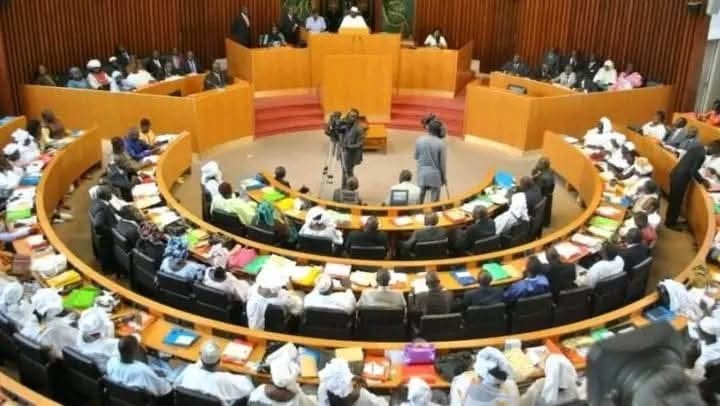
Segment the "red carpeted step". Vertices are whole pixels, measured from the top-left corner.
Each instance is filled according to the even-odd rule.
[[[305,105],[320,106],[321,102],[319,95],[295,95],[291,96],[283,96],[265,97],[255,98],[255,109],[261,109],[277,107],[302,106]]]
[[[414,96],[406,95],[404,96],[394,96],[392,102],[394,107],[396,106],[400,107],[409,106],[422,107],[432,109],[445,110],[464,111],[465,103],[465,97],[459,97],[451,99],[447,98],[420,96]]]
[[[268,120],[272,121],[282,119],[292,119],[301,117],[322,118],[323,116],[323,109],[318,105],[313,106],[308,105],[306,106],[290,106],[256,109],[255,116],[256,122]]]
[[[289,133],[308,130],[319,130],[324,128],[325,123],[322,118],[294,118],[287,120],[277,120],[261,122],[256,121],[255,136],[259,137],[283,133]]]

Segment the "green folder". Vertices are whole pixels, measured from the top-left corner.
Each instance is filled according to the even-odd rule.
[[[591,219],[590,224],[594,226],[608,230],[612,230],[613,231],[619,228],[620,224],[618,221],[599,216],[596,216]]]
[[[276,189],[272,188],[274,189],[267,191],[263,193],[263,200],[270,202],[274,202],[282,200],[286,198],[286,196],[282,193]]]
[[[257,256],[249,263],[243,268],[245,272],[253,275],[257,275],[261,271],[263,267],[270,257],[269,255],[260,255],[262,256]]]
[[[70,309],[83,310],[92,307],[97,296],[100,295],[100,289],[92,286],[82,286],[84,287],[73,289],[63,300],[63,307],[66,309]]]
[[[511,277],[506,270],[498,263],[488,263],[483,265],[482,269],[489,273],[492,277],[493,281],[501,280],[506,279]]]

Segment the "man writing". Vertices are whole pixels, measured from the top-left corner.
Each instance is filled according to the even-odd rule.
[[[365,137],[366,128],[363,127],[359,121],[359,113],[357,109],[351,109],[347,115],[345,120],[348,126],[348,130],[340,137],[339,143],[341,147],[340,158],[343,173],[342,180],[342,187],[345,188],[350,177],[354,177],[354,167],[362,163],[363,157],[363,148]]]

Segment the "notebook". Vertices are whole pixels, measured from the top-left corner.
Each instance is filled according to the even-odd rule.
[[[263,200],[270,202],[275,202],[280,201],[286,198],[286,196],[275,188],[270,187],[269,189],[267,188],[263,188]]]
[[[506,279],[511,277],[506,270],[500,264],[496,263],[488,263],[483,265],[482,269],[489,273],[492,277],[493,281],[496,281]]]
[[[471,273],[465,269],[457,270],[450,272],[453,277],[460,285],[465,286],[471,285],[475,283],[475,279]]]
[[[324,272],[332,277],[339,278],[349,278],[351,270],[351,265],[345,264],[326,263],[324,268]]]
[[[269,260],[270,256],[266,255],[262,255],[260,256],[256,256],[251,262],[244,266],[243,270],[247,273],[254,275],[258,274],[268,260]]]
[[[595,216],[590,220],[590,224],[595,227],[601,228],[614,231],[620,226],[619,222],[614,220],[599,216]]]
[[[466,218],[466,216],[465,212],[461,209],[456,209],[451,209],[444,212],[444,216],[450,221],[454,223],[463,222]]]
[[[649,309],[644,312],[644,316],[649,320],[653,322],[657,322],[670,321],[675,318],[675,313],[663,306],[658,306],[651,309]]]
[[[163,340],[163,343],[169,345],[183,347],[188,347],[195,343],[199,337],[199,335],[193,331],[192,331],[177,327],[173,327]]]
[[[403,365],[401,370],[403,383],[407,383],[411,378],[415,377],[419,378],[423,380],[429,384],[433,384],[437,381],[438,377],[433,364],[420,364],[416,365]]]
[[[243,365],[249,358],[253,350],[254,346],[253,344],[248,342],[237,339],[228,343],[223,351],[222,356],[222,361],[229,363]]]

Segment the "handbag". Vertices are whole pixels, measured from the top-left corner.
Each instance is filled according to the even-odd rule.
[[[475,357],[471,351],[460,351],[458,352],[451,353],[438,357],[435,363],[435,370],[439,375],[449,382],[451,382],[453,378],[471,369],[474,363]]]
[[[227,265],[229,269],[240,269],[244,267],[254,259],[257,255],[256,251],[251,248],[237,246],[230,253]]]
[[[409,343],[405,345],[403,356],[404,364],[408,365],[429,364],[434,364],[436,357],[436,350],[434,345],[430,343],[419,342],[415,343]]]

